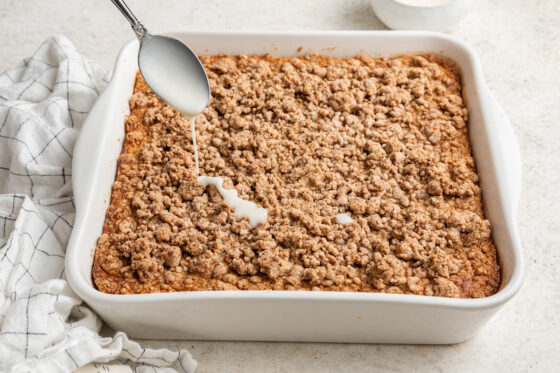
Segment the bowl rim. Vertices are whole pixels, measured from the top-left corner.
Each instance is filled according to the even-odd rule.
[[[411,9],[424,9],[428,10],[444,8],[444,7],[456,5],[453,3],[464,2],[471,2],[474,0],[445,0],[442,2],[438,4],[432,5],[418,5],[401,2],[404,0],[387,0],[392,3],[393,3],[398,6],[400,6]],[[376,0],[371,1],[375,3]]]

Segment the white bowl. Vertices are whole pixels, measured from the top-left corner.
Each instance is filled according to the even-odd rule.
[[[450,0],[439,5],[426,6],[416,5],[410,5],[415,0],[369,0],[374,11],[380,20],[391,29],[400,30],[427,30],[447,32],[452,30],[456,27],[469,11],[475,0]],[[419,5],[423,2],[419,0]]]
[[[479,61],[472,48],[458,40],[442,34],[425,32],[325,32],[256,32],[204,31],[169,33],[189,44],[197,54],[272,54],[286,56],[314,52],[340,57],[366,53],[378,56],[388,56],[421,50],[440,54],[455,61],[462,71],[465,98],[470,112],[469,119],[470,136],[488,217],[492,224],[493,234],[503,266],[502,287],[495,295],[480,299],[457,299],[425,296],[373,293],[293,291],[212,291],[122,295],[101,293],[93,287],[92,278],[93,250],[102,230],[124,134],[124,122],[137,68],[138,41],[134,40],[125,45],[117,59],[111,82],[93,108],[84,124],[75,147],[73,163],[73,183],[76,211],[76,217],[66,256],[66,273],[72,287],[111,327],[138,338],[242,340],[340,342],[426,343],[435,344],[457,343],[473,337],[486,323],[520,288],[523,274],[523,261],[516,220],[521,184],[521,166],[519,148],[511,126],[484,81]]]

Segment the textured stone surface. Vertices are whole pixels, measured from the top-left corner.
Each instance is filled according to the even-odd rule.
[[[444,372],[485,371],[501,372],[556,371],[560,365],[560,220],[557,215],[560,210],[560,68],[560,0],[480,0],[453,34],[472,45],[480,56],[486,80],[510,118],[518,136],[523,156],[524,186],[519,212],[519,225],[527,262],[525,283],[519,294],[499,312],[477,337],[463,344],[451,346],[414,346],[165,341],[145,341],[151,347],[188,348],[200,363],[198,372],[263,372],[315,371],[320,372],[357,371],[440,371]],[[370,9],[367,1],[351,0],[270,0],[264,1],[234,0],[181,1],[129,0],[130,5],[152,30],[196,29],[384,29]],[[82,53],[110,69],[120,47],[133,36],[125,20],[118,14],[109,1],[73,0],[4,1],[0,9],[0,71],[30,54],[46,37],[58,33],[67,35]]]

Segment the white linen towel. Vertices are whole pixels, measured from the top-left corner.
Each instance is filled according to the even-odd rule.
[[[115,360],[131,365],[135,372],[193,372],[197,363],[187,351],[149,350],[129,340],[124,333],[117,332],[113,338],[102,338],[98,333],[102,324],[100,319],[84,304],[71,289],[65,278],[64,263],[65,250],[74,219],[71,167],[73,147],[80,128],[90,109],[107,82],[105,72],[95,64],[79,55],[71,43],[64,37],[58,36],[46,40],[33,55],[0,75],[0,372],[70,372],[92,361],[105,362]]]

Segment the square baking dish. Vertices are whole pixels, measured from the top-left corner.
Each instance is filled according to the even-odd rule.
[[[340,57],[367,53],[376,57],[428,52],[437,54],[456,62],[462,73],[464,94],[469,111],[469,133],[480,180],[486,214],[491,223],[502,266],[502,286],[495,295],[480,299],[457,299],[411,295],[372,293],[294,291],[209,291],[124,295],[104,294],[94,288],[91,275],[94,249],[102,230],[124,136],[124,120],[128,112],[137,65],[138,42],[134,40],[125,45],[118,56],[111,82],[96,103],[83,126],[75,147],[73,163],[73,183],[76,211],[76,218],[66,257],[66,273],[72,287],[112,328],[124,331],[136,338],[236,340],[380,343],[417,343],[442,344],[457,343],[473,337],[488,321],[520,288],[523,275],[523,259],[516,223],[517,208],[521,189],[521,165],[519,149],[514,132],[504,113],[484,82],[479,61],[471,46],[444,34],[425,32],[355,31],[275,32],[190,31],[166,33],[184,41],[198,54],[272,54],[280,56],[291,56],[313,52]]]

